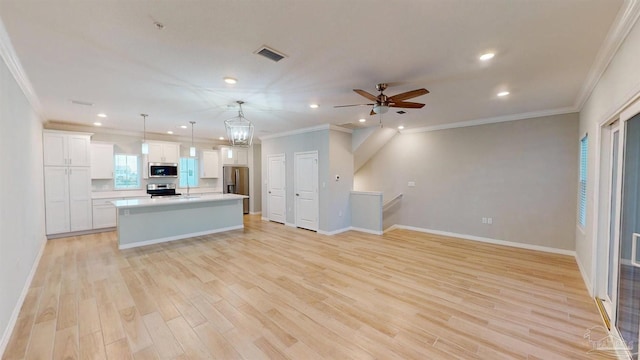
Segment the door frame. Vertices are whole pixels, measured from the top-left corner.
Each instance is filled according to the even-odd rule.
[[[316,210],[315,208],[316,214],[315,229],[310,229],[308,230],[319,231],[319,219],[320,215],[319,196],[319,157],[317,149],[312,151],[294,152],[293,186],[294,194],[297,192],[297,187],[298,185],[296,179],[297,179],[298,157],[300,155],[315,155],[315,168],[316,172],[315,176],[316,186],[315,192],[316,192],[315,200]],[[294,196],[294,223],[297,228],[298,226],[298,198]]]
[[[599,127],[599,133],[598,186],[604,188],[598,188],[597,204],[594,204],[594,209],[597,209],[597,222],[595,262],[595,274],[594,278],[595,288],[594,295],[602,300],[602,304],[611,322],[615,327],[617,308],[619,244],[622,189],[624,135],[624,124],[621,119],[617,118]],[[616,172],[616,183],[614,188],[613,179],[614,164],[613,160],[614,148],[614,143],[613,139],[616,132],[618,133]],[[609,279],[613,279],[611,295],[609,298]],[[613,249],[613,257],[609,251]],[[610,269],[615,273],[609,274]],[[611,208],[614,203],[615,209]],[[614,242],[612,247],[610,241]],[[615,194],[612,193],[615,188]]]
[[[624,172],[624,150],[626,143],[626,122],[640,113],[640,98],[637,97],[618,113],[599,124],[597,135],[596,160],[596,175],[594,179],[594,188],[596,192],[594,199],[593,229],[595,240],[592,247],[592,258],[594,262],[592,269],[592,281],[594,296],[612,301],[605,308],[610,318],[613,332],[617,333],[617,297],[619,277],[618,271],[622,203],[622,187]],[[611,151],[611,140],[613,133],[618,130],[618,160],[617,179],[615,199],[616,209],[615,209],[614,250],[615,254],[613,268],[615,272],[614,277],[616,282],[613,288],[614,299],[605,299],[607,282],[603,282],[603,278],[599,272],[607,265],[601,252],[606,247],[608,252],[611,218],[610,200],[612,189],[610,176],[612,172]],[[608,182],[606,189],[599,189],[603,180]],[[618,120],[617,128],[613,129],[608,128]],[[608,277],[608,267],[605,273]],[[610,137],[608,141],[605,137]]]
[[[266,168],[267,178],[267,214],[266,218],[270,221],[279,222],[271,219],[271,205],[270,182],[270,169],[269,165],[270,163],[270,159],[276,157],[282,157],[284,164],[284,175],[283,179],[284,183],[284,191],[283,195],[284,199],[284,219],[283,224],[286,224],[287,216],[287,187],[286,164],[286,153],[280,153],[278,154],[273,154],[267,155],[267,164]]]

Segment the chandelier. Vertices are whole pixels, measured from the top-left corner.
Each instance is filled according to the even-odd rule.
[[[247,119],[244,116],[242,108],[243,101],[237,101],[239,107],[238,116],[225,121],[225,126],[228,138],[232,146],[245,147],[251,147],[254,129],[253,124]]]

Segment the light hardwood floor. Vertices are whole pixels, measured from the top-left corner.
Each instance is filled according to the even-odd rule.
[[[603,325],[596,308],[586,290],[573,257],[503,247],[395,229],[380,237],[351,231],[331,237],[263,221],[256,216],[245,216],[246,229],[123,251],[117,250],[115,232],[49,240],[3,359],[12,359],[119,359],[186,358],[251,359],[394,359],[594,359],[603,354],[588,354],[590,346],[583,336],[590,327]]]

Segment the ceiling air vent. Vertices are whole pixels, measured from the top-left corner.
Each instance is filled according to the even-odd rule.
[[[94,104],[90,102],[78,100],[73,100],[72,98],[71,103],[78,105],[89,106],[93,106]]]
[[[280,53],[266,46],[262,46],[262,47],[258,49],[255,53],[259,55],[263,56],[275,62],[277,62],[281,60],[287,56],[285,55]]]
[[[405,111],[401,110],[396,112],[399,114],[404,114],[407,112]]]

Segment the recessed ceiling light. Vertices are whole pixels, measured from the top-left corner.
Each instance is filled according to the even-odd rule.
[[[181,125],[180,128],[185,129],[188,127],[185,125]]]
[[[100,113],[96,115],[101,118],[106,118],[107,116],[107,115],[103,113]]]
[[[102,123],[100,122],[94,122],[93,124],[96,126],[102,126]]]
[[[359,118],[359,122],[363,123],[367,121],[366,120],[365,118],[361,118],[360,120]]]
[[[404,129],[404,126],[400,125],[401,126],[398,126],[399,131],[400,130]]]
[[[315,109],[319,107],[319,105],[317,104],[310,104],[309,106],[310,108]]]
[[[487,53],[483,54],[478,58],[482,61],[486,61],[491,59],[496,55],[493,53]]]
[[[237,83],[237,79],[230,77],[225,77],[224,79],[225,83],[230,84],[235,84]]]
[[[226,138],[223,137],[219,137],[219,140],[223,140]]]
[[[510,92],[506,91],[502,91],[503,92],[499,92],[497,95],[498,97],[502,97],[506,96],[510,94]]]
[[[173,131],[167,131],[167,134],[173,134]]]

